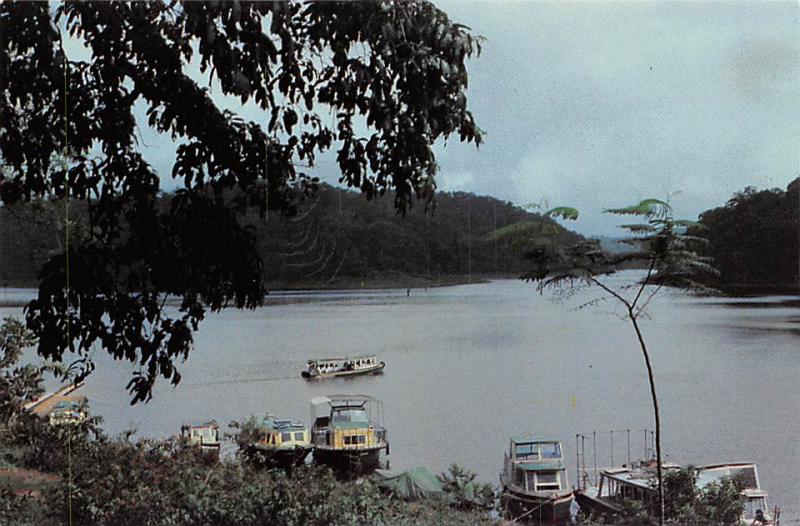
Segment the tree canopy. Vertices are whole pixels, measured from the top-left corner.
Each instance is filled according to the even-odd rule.
[[[553,220],[491,197],[461,192],[437,192],[433,211],[416,207],[403,216],[397,215],[390,199],[366,201],[360,193],[320,184],[314,196],[302,203],[296,215],[288,218],[272,214],[270,221],[263,221],[254,213],[236,216],[240,222],[253,228],[257,249],[261,259],[265,285],[271,289],[391,285],[406,286],[442,284],[465,276],[522,274],[524,266],[516,251],[490,234],[496,228],[523,221],[528,225],[548,224],[555,228],[557,241],[566,244],[574,243],[581,237],[557,225]],[[62,252],[64,239],[63,216],[64,203],[60,200],[44,202],[23,203],[0,209],[0,236],[6,249],[0,252],[0,283],[4,286],[32,286],[36,283],[37,269],[52,256]],[[74,236],[87,227],[89,215],[84,202],[71,205],[71,230]],[[172,196],[167,193],[160,198],[160,206],[168,206]]]
[[[428,2],[233,2],[67,2],[52,10],[49,3],[5,2],[0,6],[0,32],[6,52],[0,56],[0,114],[1,198],[4,205],[50,197],[86,201],[90,226],[47,262],[41,271],[38,297],[26,309],[26,323],[38,338],[38,353],[61,362],[65,352],[76,353],[75,370],[80,378],[91,371],[90,349],[100,345],[115,357],[141,366],[129,384],[134,402],[148,399],[157,376],[179,383],[175,362],[189,354],[195,329],[206,313],[230,305],[255,308],[264,298],[263,267],[252,231],[239,221],[237,211],[296,213],[299,202],[316,189],[314,163],[319,152],[335,151],[341,181],[371,197],[393,191],[396,209],[404,213],[416,198],[429,200],[435,188],[436,161],[431,145],[451,136],[480,145],[482,135],[466,105],[467,59],[480,51],[480,39]],[[175,160],[171,175],[181,186],[165,208],[157,204],[162,178],[144,158],[137,129],[148,125],[175,142]],[[263,122],[248,121],[226,109],[190,71],[190,65],[217,82],[223,96],[257,104],[264,113]],[[68,39],[87,47],[91,61],[71,60],[64,51]],[[167,293],[182,298],[178,314],[167,314],[163,308]],[[67,205],[64,230],[69,234],[70,222]],[[238,189],[235,200],[225,190]],[[136,119],[144,107],[147,119]]]
[[[800,285],[800,177],[789,184],[786,190],[774,189],[759,191],[750,186],[737,193],[723,206],[704,212],[700,217],[700,221],[706,228],[698,234],[707,238],[709,242],[705,252],[713,258],[721,274],[710,283],[720,288],[744,291],[764,289],[785,289],[797,291]]]

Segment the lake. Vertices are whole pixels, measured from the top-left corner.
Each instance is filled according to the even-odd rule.
[[[554,297],[518,280],[498,280],[490,283],[421,290],[353,291],[269,295],[270,305],[251,311],[229,310],[207,317],[196,336],[196,348],[180,369],[184,379],[177,388],[160,384],[151,403],[130,408],[124,387],[132,369],[97,351],[97,369],[82,390],[110,434],[134,427],[142,435],[165,437],[177,432],[184,421],[213,418],[222,423],[269,411],[279,416],[309,421],[309,399],[321,394],[364,393],[383,400],[391,448],[392,469],[424,465],[438,472],[454,462],[478,473],[481,480],[497,484],[509,435],[532,433],[562,439],[572,484],[575,480],[576,433],[586,434],[586,466],[593,468],[592,432],[596,432],[598,466],[611,463],[610,430],[614,430],[614,462],[628,462],[627,430],[631,430],[631,457],[644,456],[644,428],[653,429],[650,396],[642,355],[633,330],[612,301],[577,308],[600,293],[595,290]],[[649,306],[650,317],[641,323],[651,351],[661,406],[665,459],[685,465],[745,460],[757,463],[762,487],[770,493],[770,503],[782,506],[784,524],[800,520],[800,300],[796,297],[698,298],[670,291],[657,297]],[[307,358],[372,353],[387,363],[385,375],[309,382],[299,377]],[[19,307],[3,307],[2,314],[20,314]],[[5,291],[6,299],[26,292]],[[614,279],[631,279],[630,271]]]

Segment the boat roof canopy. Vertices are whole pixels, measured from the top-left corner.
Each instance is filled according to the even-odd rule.
[[[558,443],[560,444],[560,441],[556,439],[531,435],[521,435],[519,436],[511,437],[510,440],[513,445],[531,444]]]
[[[759,490],[760,488],[757,473],[756,465],[752,463],[733,463],[729,464],[723,464],[703,466],[697,469],[697,487],[704,488],[712,483],[720,483],[723,479],[735,477],[743,486],[744,490]]]
[[[330,411],[334,409],[353,408],[365,408],[369,411],[376,410],[379,414],[382,410],[382,401],[368,395],[358,394],[335,394],[337,395],[317,396],[311,399],[311,403],[312,419],[316,419],[323,415],[329,415]]]
[[[279,431],[293,429],[305,429],[305,425],[299,422],[294,422],[290,420],[282,419],[277,419],[273,417],[267,417],[269,418],[264,418],[262,422],[264,427],[271,430]]]
[[[609,478],[621,483],[635,486],[652,491],[651,481],[655,480],[656,476],[656,466],[648,467],[627,468],[629,467],[612,468],[601,470],[601,476]],[[666,471],[680,469],[679,465],[671,463],[662,463],[662,469]]]
[[[309,359],[308,363],[333,362],[369,359],[375,359],[377,355],[372,354],[368,355],[360,355],[344,357],[323,358]]]
[[[378,399],[368,395],[358,394],[336,394],[338,395],[317,396],[311,399],[311,405],[315,406],[327,404],[333,406],[356,406],[363,405],[368,402],[382,403]]]
[[[182,427],[187,428],[200,428],[207,427],[218,428],[219,426],[216,421],[213,420],[209,421],[195,421],[183,424]]]

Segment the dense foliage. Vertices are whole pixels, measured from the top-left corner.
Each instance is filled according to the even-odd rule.
[[[758,191],[751,186],[738,193],[723,206],[704,212],[700,217],[700,221],[706,228],[698,234],[709,239],[707,254],[712,257],[720,273],[717,280],[709,281],[715,286],[734,291],[766,291],[783,289],[797,292],[800,288],[800,177],[788,185],[786,192],[778,189]]]
[[[437,283],[444,276],[508,273],[521,274],[524,266],[519,254],[506,244],[487,237],[494,228],[522,221],[552,225],[559,243],[570,244],[582,238],[556,225],[551,219],[527,212],[506,202],[466,193],[437,193],[434,209],[426,213],[422,208],[414,208],[405,217],[397,216],[390,202],[383,200],[367,202],[359,194],[322,185],[315,196],[300,207],[298,215],[293,218],[273,217],[268,221],[242,215],[239,220],[252,227],[262,265],[264,283],[273,288],[321,286],[330,287],[393,282],[400,285],[417,276],[416,284]],[[9,250],[0,253],[0,281],[8,286],[34,283],[37,270],[50,257],[59,252],[63,225],[60,202],[39,202],[0,209],[0,235]],[[75,203],[72,210],[73,231],[80,231],[87,221],[87,210]],[[169,200],[168,195],[160,201],[165,207]]]
[[[667,473],[664,478],[664,483],[666,495],[666,517],[668,521],[677,524],[702,524],[726,526],[738,525],[745,506],[745,498],[742,493],[743,486],[737,478],[724,478],[719,482],[713,482],[702,488],[697,487],[697,470],[693,467],[689,467]],[[656,512],[656,506],[654,502],[651,507],[652,511]]]
[[[7,425],[15,415],[19,413],[25,404],[38,398],[43,392],[43,374],[47,367],[42,364],[21,364],[20,360],[24,349],[31,346],[34,340],[31,335],[19,321],[10,318],[4,320],[0,337],[0,425]]]
[[[66,353],[76,353],[79,377],[92,372],[91,349],[99,345],[116,358],[141,365],[129,384],[134,402],[149,399],[157,377],[180,382],[175,362],[189,355],[193,332],[206,313],[226,306],[255,307],[264,300],[263,266],[252,231],[238,221],[237,210],[294,215],[302,198],[315,191],[314,161],[320,152],[334,150],[341,181],[371,197],[392,190],[397,210],[406,211],[415,197],[428,201],[435,188],[434,141],[454,136],[479,145],[482,136],[466,106],[466,60],[480,51],[480,40],[429,2],[371,1],[357,2],[69,2],[58,4],[20,1],[0,3],[0,33],[4,50],[0,57],[0,159],[0,198],[5,206],[49,197],[85,201],[89,220],[85,236],[75,237],[42,266],[38,297],[28,306],[26,323],[38,337],[38,354],[60,362]],[[136,127],[152,127],[176,148],[172,175],[181,186],[164,208],[157,201],[162,177],[146,161]],[[253,102],[264,113],[261,122],[247,121],[223,107]],[[178,314],[167,314],[163,307],[166,293],[182,298]],[[88,50],[89,63],[66,55],[65,43]],[[190,71],[208,75],[208,88]],[[236,200],[228,199],[233,188],[238,189]],[[66,211],[65,230],[71,227]]]

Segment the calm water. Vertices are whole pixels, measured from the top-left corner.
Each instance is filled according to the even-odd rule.
[[[627,462],[627,434],[619,430],[631,430],[631,456],[639,459],[643,453],[643,428],[652,428],[649,392],[642,357],[632,330],[611,301],[580,309],[576,308],[594,295],[581,293],[554,302],[551,295],[540,296],[533,286],[510,280],[485,284],[412,291],[364,291],[302,295],[271,299],[277,303],[254,311],[229,310],[206,319],[196,337],[196,349],[182,369],[184,380],[177,389],[161,385],[151,403],[131,408],[124,387],[131,369],[97,353],[98,368],[84,388],[94,412],[102,415],[109,433],[136,427],[140,434],[165,437],[178,431],[181,421],[212,418],[223,422],[269,411],[281,416],[309,420],[309,398],[319,394],[362,393],[382,398],[390,437],[392,469],[425,465],[439,472],[454,462],[477,472],[482,480],[496,484],[509,434],[535,433],[562,439],[574,482],[575,433],[597,434],[598,465],[610,464],[609,430],[614,430],[614,461]],[[651,349],[662,408],[663,444],[667,459],[681,464],[744,461],[757,462],[762,487],[770,493],[771,504],[781,504],[786,523],[800,518],[800,298],[701,299],[670,292],[654,300],[642,328]],[[375,352],[388,365],[383,376],[308,382],[298,376],[307,358]],[[587,441],[587,467],[592,467],[591,441]],[[19,308],[5,307],[1,314],[19,313]]]

